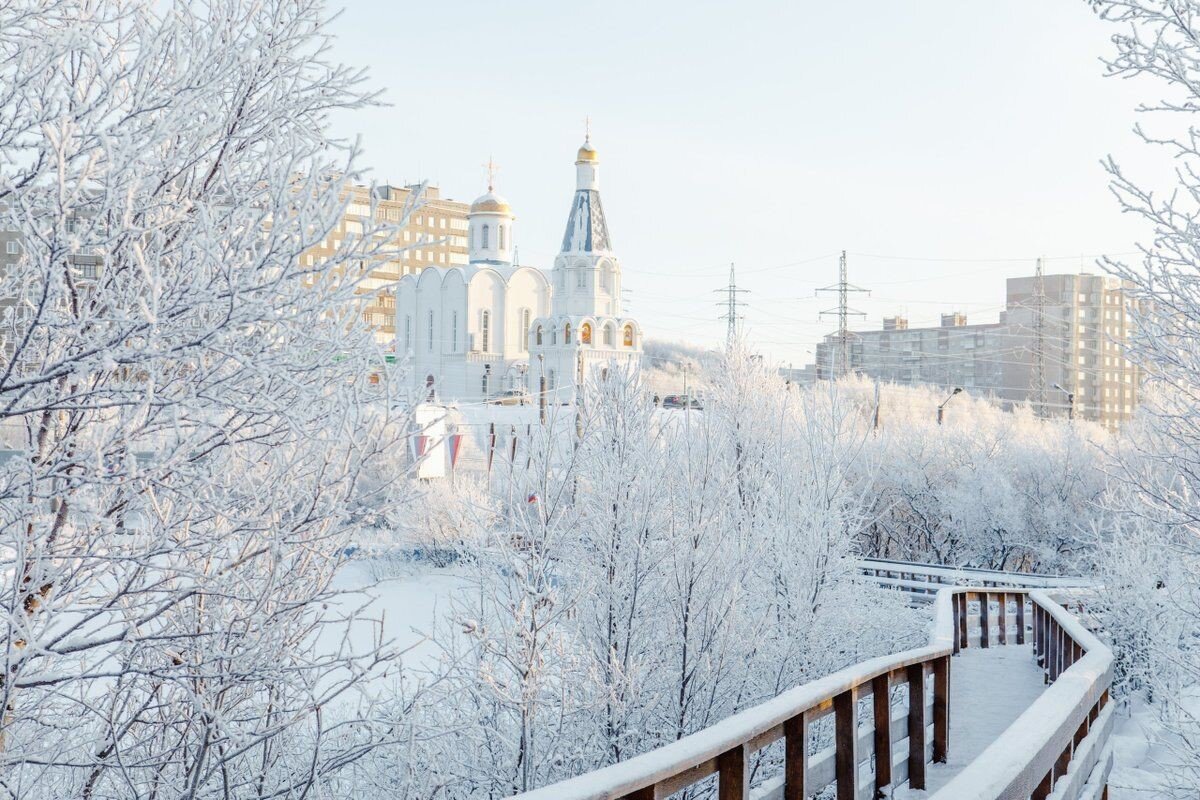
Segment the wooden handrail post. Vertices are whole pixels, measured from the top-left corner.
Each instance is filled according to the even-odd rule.
[[[980,612],[980,624],[981,628],[980,639],[980,646],[983,648],[989,648],[989,614],[990,594],[986,592],[979,592]]]
[[[945,656],[934,661],[933,668],[934,693],[933,716],[934,735],[933,746],[933,762],[944,763],[948,760],[949,738],[950,684],[950,673],[951,665],[949,656]]]
[[[959,633],[960,627],[961,612],[959,601],[959,597],[957,594],[952,596],[951,600],[952,618],[953,646],[952,653],[957,654],[961,651],[961,637]]]
[[[785,773],[784,800],[807,800],[807,767],[808,721],[807,712],[803,712],[786,721],[784,726],[785,744]]]
[[[1031,800],[1044,800],[1049,794],[1052,784],[1052,772],[1046,775],[1031,795]]]
[[[883,798],[887,796],[886,790],[892,785],[892,753],[889,675],[886,671],[872,680],[874,728],[875,798]]]
[[[718,772],[718,800],[747,800],[749,796],[749,771],[747,767],[747,754],[745,745],[741,745],[719,755],[717,760]]]
[[[1035,660],[1039,666],[1044,666],[1042,651],[1042,641],[1040,623],[1040,607],[1035,603],[1031,606],[1032,614],[1032,621],[1033,643]]]
[[[968,602],[968,597],[966,591],[955,594],[954,599],[959,603],[960,611],[958,622],[958,635],[960,642],[960,646],[963,650],[968,647],[968,622],[967,618]]]
[[[1016,625],[1017,623],[1016,642],[1019,646],[1025,644],[1026,639],[1025,634],[1025,604],[1027,596],[1024,594],[1017,594]]]
[[[835,758],[836,796],[837,800],[857,800],[858,756],[858,732],[856,692],[853,688],[834,696],[835,726]]]
[[[925,672],[923,663],[907,666],[907,672],[909,691],[908,728],[909,740],[908,772],[910,788],[917,790],[926,789],[926,771],[925,752],[926,730],[925,707]]]
[[[1000,592],[998,596],[999,600],[998,613],[998,643],[1001,645],[1007,645],[1007,612],[1008,594],[1005,592]]]
[[[1052,681],[1056,680],[1062,671],[1063,657],[1064,652],[1063,631],[1056,620],[1052,620],[1051,636],[1053,649],[1053,668]]]

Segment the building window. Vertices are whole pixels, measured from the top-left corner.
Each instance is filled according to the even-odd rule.
[[[405,321],[404,347],[406,352],[411,351],[412,345],[412,317],[406,314]]]
[[[570,323],[566,323],[564,330],[564,344],[570,344],[572,341],[572,331]]]
[[[615,337],[614,328],[611,324],[606,324],[603,329],[603,343],[607,346],[613,346]]]
[[[530,309],[523,309],[521,316],[521,335],[520,340],[522,344],[522,349],[527,349],[529,342],[529,336],[531,324],[531,313]]]
[[[504,250],[506,246],[506,226],[500,225],[498,228],[498,235],[499,249]]]
[[[481,379],[481,388],[482,394],[485,398],[489,395],[490,373],[490,367],[486,366]]]
[[[431,309],[427,314],[428,326],[428,341],[427,348],[429,352],[432,352],[434,348],[434,313]]]
[[[458,335],[458,319],[457,310],[452,313],[452,343],[451,352],[457,353]]]
[[[591,324],[586,322],[581,325],[580,331],[581,343],[586,344],[592,344],[592,328]]]
[[[601,285],[603,289],[607,291],[611,289],[611,272],[606,268],[601,273]]]
[[[577,288],[586,288],[586,273],[584,269],[581,268],[577,270]]]
[[[486,249],[489,247],[489,226],[486,224],[484,224],[481,229],[481,248]]]
[[[551,336],[550,345],[557,345],[557,329],[553,328],[551,330]]]
[[[536,340],[536,344],[540,347],[543,343],[543,331],[542,326],[537,326],[535,334]]]
[[[490,312],[486,310],[481,312],[481,350],[484,352],[490,352]]]
[[[18,254],[18,242],[9,240],[6,244],[6,250],[7,254],[12,255]]]
[[[634,335],[632,325],[625,325],[623,333],[623,342],[624,346],[629,347],[633,346]]]

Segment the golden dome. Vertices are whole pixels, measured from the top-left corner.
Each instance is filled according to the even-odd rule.
[[[577,163],[586,162],[598,162],[598,154],[596,150],[590,143],[590,141],[586,141],[579,149],[577,155]]]
[[[470,208],[470,213],[494,213],[507,214],[511,215],[512,211],[511,206],[504,199],[493,192],[489,191],[488,193],[476,199]]]

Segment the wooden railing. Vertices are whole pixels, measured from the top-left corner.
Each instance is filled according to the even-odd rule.
[[[857,570],[860,576],[887,588],[899,589],[918,600],[925,599],[930,600],[944,586],[984,587],[989,588],[1009,587],[1014,588],[1062,588],[1086,586],[1089,582],[1085,578],[1043,574],[1006,572],[968,567],[952,567],[898,561],[864,558],[857,561]]]
[[[863,662],[796,688],[673,743],[629,760],[517,796],[522,800],[660,800],[715,776],[718,800],[803,800],[835,783],[837,800],[864,800],[882,796],[895,787],[926,788],[929,763],[945,762],[951,745],[949,695],[952,655],[967,647],[1024,642],[1031,630],[1038,661],[1045,666],[1050,687],[988,750],[935,795],[936,800],[1042,798],[1061,777],[1073,788],[1061,800],[1101,796],[1086,793],[1107,779],[1105,747],[1112,712],[1106,706],[1111,678],[1111,653],[1064,609],[1039,590],[943,588],[934,600],[934,623],[929,646]],[[750,780],[757,755],[782,739],[782,756],[774,761],[779,774],[751,789]],[[815,725],[832,714],[832,745],[813,752]],[[905,706],[892,703],[892,690],[900,686]]]
[[[1113,658],[1110,650],[1046,590],[1021,591],[1030,604],[1034,656],[1044,671],[1048,689],[982,753],[933,796],[937,800],[1044,800],[1054,791],[1056,800],[1107,799],[1107,780],[1113,762],[1108,743],[1113,723],[1110,699]],[[975,598],[985,621],[994,602],[1001,621],[1013,592],[961,592],[956,596],[957,650],[966,640],[961,608]],[[989,630],[981,624],[981,645],[987,647]],[[1063,601],[1082,610],[1077,596]],[[1018,616],[1023,616],[1024,597],[1017,606]]]

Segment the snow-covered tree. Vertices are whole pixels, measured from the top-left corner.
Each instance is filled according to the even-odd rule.
[[[1177,796],[1193,797],[1200,782],[1200,649],[1196,645],[1200,629],[1200,402],[1200,238],[1196,224],[1200,209],[1200,128],[1194,120],[1200,105],[1200,4],[1194,0],[1091,0],[1090,5],[1105,19],[1115,22],[1114,54],[1106,60],[1111,76],[1153,79],[1165,99],[1142,104],[1150,127],[1136,128],[1143,141],[1171,159],[1173,167],[1160,182],[1152,176],[1131,177],[1112,157],[1106,163],[1113,190],[1123,210],[1141,218],[1152,229],[1150,243],[1143,245],[1141,263],[1107,262],[1107,270],[1129,282],[1136,334],[1128,352],[1145,374],[1141,425],[1131,431],[1119,452],[1123,483],[1108,498],[1117,518],[1099,531],[1106,590],[1106,616],[1118,637],[1117,652],[1129,661],[1120,668],[1133,688],[1146,688],[1163,712],[1174,762],[1166,770]]]
[[[0,430],[9,449],[0,465],[0,595],[5,668],[0,678],[0,789],[11,797],[300,797],[397,733],[365,718],[357,686],[386,667],[394,656],[384,642],[351,640],[342,634],[357,608],[332,587],[347,535],[376,505],[359,482],[364,469],[405,430],[390,412],[389,385],[372,386],[369,377],[383,362],[361,320],[357,281],[388,241],[367,214],[364,235],[332,242],[331,256],[316,262],[306,253],[327,237],[345,210],[344,183],[355,176],[354,148],[328,137],[328,115],[372,102],[359,73],[329,61],[324,8],[315,0],[210,0],[204,3],[163,3],[152,0],[18,0],[0,3],[0,223],[21,251],[0,269]]]

